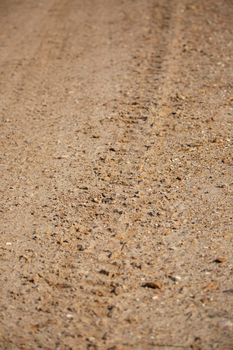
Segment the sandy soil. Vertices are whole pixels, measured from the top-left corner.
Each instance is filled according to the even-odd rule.
[[[0,350],[50,350],[103,349],[107,350],[142,349],[233,350],[233,275],[232,186],[233,38],[233,2],[228,0],[52,0],[0,0],[0,122],[1,164],[0,323]]]

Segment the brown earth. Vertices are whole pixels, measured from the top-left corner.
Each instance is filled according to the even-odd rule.
[[[91,350],[156,349],[233,350],[233,238],[231,222],[232,208],[232,176],[233,48],[233,2],[229,0],[32,0],[0,0],[0,81],[1,155],[0,332],[0,349]]]

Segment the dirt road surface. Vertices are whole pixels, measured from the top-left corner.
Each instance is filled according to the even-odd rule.
[[[1,193],[0,288],[0,350],[74,350],[175,349],[198,350],[233,350],[233,269],[232,198],[233,30],[233,2],[228,0],[0,0],[0,93]]]

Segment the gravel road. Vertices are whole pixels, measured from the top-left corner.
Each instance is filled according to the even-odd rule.
[[[180,350],[233,350],[233,281],[232,164],[233,66],[233,1],[227,0],[0,0],[0,164],[1,174],[0,233],[0,350],[7,350]]]

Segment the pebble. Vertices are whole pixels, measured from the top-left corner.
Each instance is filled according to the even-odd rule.
[[[225,258],[223,257],[218,257],[212,261],[215,263],[216,263],[220,264],[224,262],[225,262]]]
[[[155,282],[151,281],[152,282],[148,281],[150,282],[144,282],[141,286],[144,288],[159,289],[163,288],[162,287],[161,283],[158,281],[153,281]]]
[[[175,282],[181,281],[182,278],[180,276],[176,275],[170,275],[168,276],[170,280],[171,279],[174,283]]]

